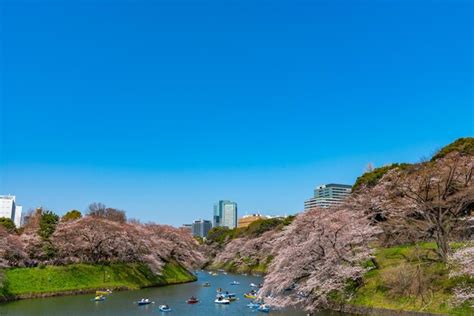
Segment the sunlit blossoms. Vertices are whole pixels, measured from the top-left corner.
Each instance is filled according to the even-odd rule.
[[[474,280],[474,242],[471,241],[469,245],[460,249],[450,256],[450,262],[452,269],[450,275],[452,277],[457,277],[462,276],[470,278],[472,280]],[[472,283],[464,282],[464,283],[456,287],[453,291],[455,304],[461,304],[467,301],[474,301],[474,287]]]
[[[358,282],[366,270],[363,265],[365,261],[370,260],[373,251],[370,245],[378,231],[363,214],[351,211],[345,206],[332,209],[316,209],[302,214],[294,221],[276,241],[276,246],[279,250],[269,269],[269,273],[265,278],[265,283],[259,294],[275,306],[289,306],[300,305],[309,310],[328,306],[330,292],[343,290],[349,280]]]

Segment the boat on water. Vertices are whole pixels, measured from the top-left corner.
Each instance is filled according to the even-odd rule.
[[[239,298],[237,298],[235,293],[230,293],[226,292],[226,293],[220,295],[222,296],[226,299],[228,299],[230,301],[235,301]]]
[[[197,298],[193,296],[186,301],[188,305],[189,304],[195,304],[199,302],[198,298]]]
[[[172,310],[168,305],[164,304],[165,305],[160,305],[159,308],[160,311],[163,312],[171,312]]]
[[[250,293],[245,293],[244,296],[245,298],[250,299],[255,299],[257,298],[256,293],[248,292]]]
[[[238,285],[241,283],[237,281],[233,281],[229,284],[232,285]]]
[[[214,302],[217,304],[230,304],[230,300],[222,296],[218,296],[215,300]]]
[[[91,300],[97,302],[102,301],[103,301],[107,298],[103,295],[97,295]]]
[[[205,287],[209,287],[212,285],[208,282],[205,282],[205,284],[204,282],[202,286]]]
[[[141,300],[136,303],[141,306],[142,305],[147,305],[155,302],[150,301],[148,298],[144,299],[146,298],[142,298]]]
[[[253,302],[250,303],[246,305],[248,306],[248,307],[252,309],[258,309],[256,308],[260,307],[261,304]]]
[[[258,287],[258,285],[254,283],[250,283],[250,287]]]
[[[270,306],[265,304],[261,304],[257,309],[258,311],[268,313],[270,310]]]

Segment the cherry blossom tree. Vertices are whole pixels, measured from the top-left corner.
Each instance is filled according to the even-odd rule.
[[[449,258],[449,262],[451,266],[451,270],[450,277],[466,276],[472,280],[474,280],[474,241],[470,241],[467,246],[460,249],[453,254]],[[461,304],[466,301],[470,301],[474,302],[474,287],[472,282],[468,283],[466,282],[459,285],[453,289],[454,303],[457,304]]]
[[[25,259],[26,255],[23,244],[20,239],[17,235],[13,233],[9,233],[4,227],[0,225],[0,268],[22,266]]]
[[[351,211],[347,204],[336,208],[326,209],[314,209],[299,215],[293,223],[274,241],[277,254],[270,267],[259,295],[274,306],[303,306],[308,310],[327,307],[329,300],[329,294],[335,291],[342,291],[350,279],[358,283],[366,270],[363,266],[364,262],[370,259],[373,251],[370,245],[379,231],[377,227],[372,224],[363,213]]]
[[[402,223],[406,227],[424,234],[427,238],[434,239],[437,245],[437,252],[441,261],[446,262],[451,251],[449,243],[457,232],[468,229],[469,220],[474,209],[474,181],[473,177],[474,167],[474,155],[462,155],[458,153],[453,153],[436,161],[417,165],[411,170],[403,172],[395,172],[384,180],[391,183],[389,190],[391,194],[390,203],[391,208],[389,217],[392,223]]]

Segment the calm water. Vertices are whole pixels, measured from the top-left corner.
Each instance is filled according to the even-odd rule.
[[[199,316],[226,315],[266,315],[263,313],[249,309],[246,305],[250,300],[243,298],[243,293],[249,291],[251,282],[258,284],[263,280],[259,277],[236,275],[231,274],[225,275],[212,276],[205,272],[198,272],[198,282],[169,286],[130,291],[115,292],[102,302],[91,302],[93,294],[35,299],[17,301],[0,305],[0,315],[46,315],[50,316],[59,315],[111,315],[115,316],[128,315],[195,315]],[[219,287],[237,294],[238,300],[228,305],[220,305],[214,303],[216,291]],[[286,311],[272,311],[269,315],[306,315],[302,311],[288,310]],[[134,303],[142,298],[149,298],[156,303],[145,306],[138,306]],[[168,304],[174,311],[166,313],[160,312],[158,308],[159,304]],[[198,304],[190,305],[185,302],[192,294],[201,300]],[[343,315],[338,313],[321,312],[319,316],[338,315]],[[202,287],[203,282],[210,282],[212,287]],[[241,285],[229,285],[233,280],[239,281]]]

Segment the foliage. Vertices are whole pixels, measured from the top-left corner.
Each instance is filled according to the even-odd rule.
[[[4,217],[0,217],[0,225],[4,227],[10,233],[15,231],[16,229],[16,227],[13,221],[9,218]]]
[[[227,227],[214,227],[208,232],[207,239],[210,242],[215,242],[220,244],[229,239],[233,239],[234,237],[237,233],[237,229],[230,229]]]
[[[82,215],[80,211],[76,210],[70,210],[60,219],[63,221],[69,221],[78,219],[82,217]]]
[[[264,233],[271,230],[278,228],[280,229],[290,224],[294,218],[294,216],[289,216],[285,218],[280,218],[260,219],[253,222],[248,226],[246,230],[244,230],[242,235],[251,237],[255,237],[260,236]]]
[[[157,275],[152,272],[147,265],[138,263],[101,265],[79,264],[75,264],[64,266],[51,266],[31,268],[18,268],[6,270],[6,275],[10,285],[8,290],[15,295],[45,293],[52,292],[94,289],[117,288],[122,288],[135,289],[152,286],[193,281],[195,277],[177,263],[170,262],[164,266],[161,275]]]
[[[48,240],[50,237],[54,232],[56,228],[56,226],[59,220],[59,216],[55,214],[51,211],[43,211],[41,215],[38,234],[44,240]]]
[[[431,161],[434,161],[444,157],[453,152],[455,152],[463,154],[474,155],[474,138],[472,137],[468,137],[464,138],[460,138],[448,145],[439,150],[432,158]]]
[[[393,164],[377,168],[367,172],[357,178],[355,183],[353,187],[353,191],[356,191],[360,189],[364,186],[367,187],[371,187],[375,186],[384,175],[391,170],[396,169],[406,169],[411,165],[403,163],[401,164],[395,163]]]
[[[226,227],[214,227],[210,230],[208,234],[207,239],[209,243],[215,242],[219,244],[222,244],[227,241],[230,241],[237,238],[252,237],[257,237],[268,231],[275,229],[281,229],[291,223],[296,216],[288,216],[283,218],[278,218],[260,219],[250,223],[248,227],[230,229]]]

